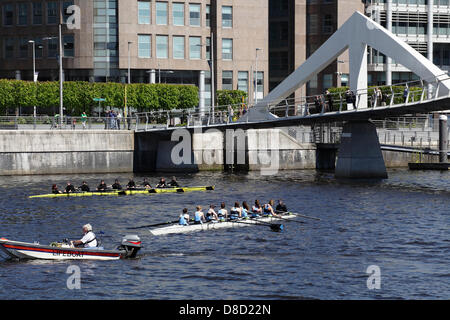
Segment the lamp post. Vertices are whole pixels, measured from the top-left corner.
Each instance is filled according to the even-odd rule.
[[[255,106],[258,102],[258,51],[263,50],[259,48],[256,48],[255,71]]]
[[[131,62],[130,49],[130,45],[134,42],[128,41],[128,84],[131,84]]]
[[[36,65],[35,61],[36,57],[35,50],[35,41],[33,40],[29,40],[28,43],[32,44],[33,60],[33,80],[35,84],[37,82],[36,71]],[[33,117],[36,118],[36,106],[34,106],[33,111]]]
[[[211,118],[212,123],[214,123],[215,103],[215,93],[214,95],[215,89],[215,82],[214,63],[215,63],[214,56],[214,36],[213,32],[211,32],[210,39],[210,45],[211,49],[210,50],[210,63],[211,85],[211,106],[212,120]],[[196,46],[206,46],[206,44],[200,44]]]

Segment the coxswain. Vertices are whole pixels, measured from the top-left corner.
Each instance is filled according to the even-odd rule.
[[[75,192],[75,187],[70,183],[72,182],[67,182],[67,185],[65,189],[65,193],[71,193]]]
[[[182,225],[189,225],[189,218],[188,209],[186,208],[184,208],[182,214],[180,214],[179,224]]]
[[[282,200],[278,200],[278,203],[276,207],[276,212],[279,213],[283,213],[288,212],[287,208],[283,201]]]
[[[274,204],[274,200],[272,199],[266,204],[264,204],[263,209],[263,214],[269,216],[277,216],[277,214],[275,213],[273,208]]]
[[[156,186],[156,188],[165,188],[167,187],[166,183],[165,178],[161,178],[159,182]]]
[[[127,185],[127,189],[136,189],[136,185],[133,179],[130,179]]]
[[[194,215],[194,224],[203,224],[204,220],[205,222],[205,217],[203,211],[202,213],[202,208],[201,206],[197,206],[196,209],[196,211]]]
[[[122,187],[119,182],[118,179],[115,179],[115,181],[113,185],[112,184],[112,189],[117,190],[122,190]]]
[[[228,218],[228,212],[225,208],[226,206],[224,202],[221,203],[221,208],[219,209],[217,213],[219,221],[226,221]]]
[[[98,243],[96,236],[93,232],[92,230],[92,226],[89,224],[87,224],[83,226],[83,230],[84,236],[79,240],[77,240],[71,241],[71,245],[76,247],[80,247],[82,246],[86,248],[97,247]]]
[[[258,217],[262,214],[262,208],[260,204],[259,200],[255,200],[255,204],[252,207],[252,213],[251,215],[253,218]]]
[[[169,187],[179,187],[179,185],[176,180],[176,177],[174,176],[173,175],[172,179],[168,184]]]
[[[206,221],[216,221],[218,220],[218,216],[214,209],[215,207],[215,205],[213,204],[211,204],[209,209],[208,210],[206,214]]]
[[[101,180],[100,184],[97,186],[97,190],[100,191],[106,191],[107,187],[107,186],[104,180]]]
[[[78,189],[81,191],[85,192],[89,192],[90,190],[89,186],[87,185],[86,181],[83,181],[81,186]]]
[[[241,209],[241,218],[246,219],[248,219],[249,218],[250,210],[248,205],[246,201],[243,201],[242,206],[240,209]]]
[[[142,184],[143,187],[147,189],[151,189],[152,187],[150,183],[148,182],[146,178],[144,178],[144,180]]]
[[[52,187],[52,193],[54,194],[58,194],[62,193],[58,188],[56,184],[53,184]]]
[[[235,220],[239,218],[241,218],[241,208],[239,202],[235,202],[234,207],[231,207],[230,212],[230,220]]]

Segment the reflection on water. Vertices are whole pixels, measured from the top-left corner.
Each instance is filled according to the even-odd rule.
[[[106,248],[113,248],[121,241],[121,235],[138,232],[144,246],[139,259],[102,262],[84,261],[0,261],[0,299],[144,299],[292,299],[319,298],[323,299],[450,298],[450,258],[449,215],[450,176],[448,172],[413,172],[402,170],[390,170],[388,181],[336,181],[331,173],[317,173],[313,171],[286,171],[272,177],[262,176],[258,173],[234,174],[211,172],[177,175],[183,185],[216,185],[215,191],[174,194],[45,199],[28,199],[28,195],[48,193],[53,182],[62,188],[69,180],[77,186],[85,179],[92,188],[103,178],[110,185],[117,177],[124,186],[130,175],[69,175],[0,177],[1,237],[44,244],[65,238],[81,238],[81,226],[91,222]],[[191,211],[199,204],[206,208],[210,203],[219,204],[224,200],[229,208],[236,201],[253,203],[255,199],[266,201],[271,198],[284,200],[290,210],[319,218],[320,221],[301,219],[304,223],[283,222],[286,228],[282,233],[271,232],[270,228],[254,227],[155,237],[145,229],[131,230],[126,228],[174,220],[185,206]],[[81,268],[81,290],[67,290],[67,267],[73,264]],[[377,264],[381,270],[381,290],[368,290],[366,268]],[[158,181],[159,176],[147,176],[153,185]],[[134,176],[135,182],[141,182],[144,176]]]

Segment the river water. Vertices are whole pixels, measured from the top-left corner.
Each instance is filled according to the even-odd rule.
[[[113,261],[19,261],[10,261],[0,258],[0,299],[277,299],[450,299],[450,172],[413,172],[402,170],[389,170],[389,179],[379,182],[336,181],[332,174],[319,174],[314,171],[286,171],[274,176],[262,176],[258,173],[238,174],[211,172],[177,175],[179,182],[184,185],[216,185],[216,191],[173,194],[47,199],[28,199],[28,195],[48,193],[53,182],[62,188],[69,179],[78,186],[85,179],[92,188],[103,178],[110,184],[117,178],[125,185],[130,175],[72,175],[0,177],[1,237],[28,242],[38,241],[45,244],[65,238],[80,239],[82,224],[91,223],[106,248],[113,248],[120,242],[121,236],[130,232],[127,228],[177,219],[182,207],[188,207],[192,213],[196,204],[207,206],[225,201],[229,209],[233,201],[283,199],[291,211],[317,217],[322,220],[297,219],[305,223],[284,222],[284,232],[273,232],[267,227],[250,227],[155,237],[145,229],[137,230],[144,246],[138,259]],[[66,273],[70,265],[77,265],[81,272],[81,289],[70,290],[66,284],[71,274]],[[158,176],[148,176],[150,183],[156,183]],[[134,175],[135,182],[142,182],[143,176]],[[375,266],[377,273],[368,272],[369,266]],[[380,284],[379,290],[367,285]]]

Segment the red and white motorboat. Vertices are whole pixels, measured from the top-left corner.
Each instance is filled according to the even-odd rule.
[[[10,258],[19,259],[33,259],[56,260],[115,260],[123,258],[135,258],[137,253],[141,247],[141,239],[136,235],[128,235],[123,238],[121,243],[116,249],[110,250],[106,250],[102,247],[86,248],[80,248],[71,246],[69,243],[65,242],[60,243],[54,242],[49,245],[42,245],[37,242],[31,243],[9,240],[5,238],[0,238],[0,249],[7,254]]]

